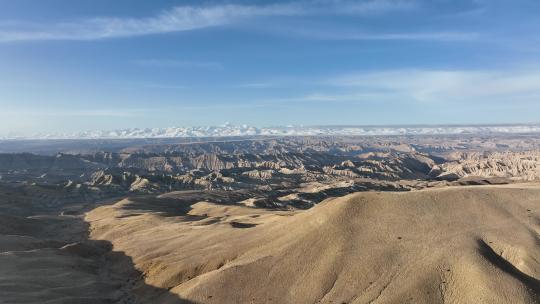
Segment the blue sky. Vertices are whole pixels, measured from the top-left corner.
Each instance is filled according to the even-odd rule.
[[[259,126],[347,124],[365,125],[382,124],[440,124],[540,122],[540,0],[431,0],[383,0],[253,1],[17,0],[0,0],[0,134],[32,134],[38,132],[68,132],[98,129],[208,125],[217,125],[227,122]]]

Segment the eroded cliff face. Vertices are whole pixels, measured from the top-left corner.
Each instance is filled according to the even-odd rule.
[[[7,182],[18,182],[62,188],[92,196],[101,196],[160,193],[178,190],[257,190],[260,194],[255,201],[268,206],[310,207],[329,196],[367,190],[389,190],[400,191],[465,182],[474,179],[502,178],[507,181],[516,180],[532,181],[539,178],[539,160],[538,139],[527,137],[519,141],[513,138],[500,139],[440,137],[413,138],[296,137],[288,138],[206,142],[130,147],[117,152],[102,151],[84,154],[59,154],[51,156],[28,154],[0,154],[0,178]],[[312,185],[316,189],[326,189],[313,193],[305,193],[306,185]]]
[[[540,151],[528,151],[524,152],[499,152],[477,153],[457,153],[450,156],[449,161],[441,165],[442,174],[453,174],[460,178],[467,177],[502,177],[516,180],[531,181],[540,179]]]

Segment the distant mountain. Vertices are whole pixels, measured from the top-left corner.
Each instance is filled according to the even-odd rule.
[[[341,136],[354,135],[358,136],[391,135],[427,135],[450,134],[511,134],[540,133],[540,124],[489,125],[419,125],[397,126],[284,126],[259,128],[246,125],[237,126],[229,124],[218,126],[180,127],[158,128],[135,128],[119,130],[97,131],[90,131],[71,133],[38,134],[31,136],[7,136],[0,139],[121,139],[154,138],[199,137],[261,136]]]

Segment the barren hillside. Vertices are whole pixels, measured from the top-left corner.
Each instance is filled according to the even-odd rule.
[[[540,188],[536,185],[515,185],[511,186],[459,187],[399,193],[360,193],[326,201],[307,211],[270,211],[208,201],[195,202],[184,197],[194,194],[180,192],[152,199],[129,199],[90,212],[86,218],[91,224],[91,237],[112,242],[114,249],[132,257],[136,268],[144,274],[146,284],[177,294],[179,299],[157,300],[161,303],[176,303],[182,299],[196,303],[537,303],[540,299],[540,250],[538,233],[540,229]],[[143,293],[138,295],[146,303],[155,303],[160,294]]]

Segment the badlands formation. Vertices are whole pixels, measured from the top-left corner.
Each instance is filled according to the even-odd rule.
[[[540,295],[540,137],[533,134],[514,135],[441,135],[360,137],[267,137],[232,139],[163,140],[35,141],[8,142],[1,146],[11,153],[0,154],[0,303],[539,303]]]

